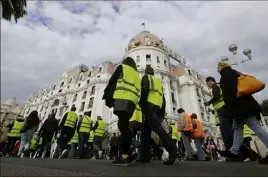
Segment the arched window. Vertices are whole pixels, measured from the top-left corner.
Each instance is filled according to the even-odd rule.
[[[73,98],[73,102],[75,102],[77,98],[77,94],[75,94]]]
[[[70,84],[72,82],[72,78],[70,78],[69,81]]]
[[[81,81],[83,79],[83,75],[81,75],[80,78]]]
[[[60,103],[59,99],[55,99],[52,106],[55,107],[53,106],[58,106]]]
[[[55,84],[53,87],[53,91],[56,87],[56,86]]]
[[[61,88],[64,84],[64,83],[63,81],[60,86]]]
[[[90,71],[88,75],[88,77],[91,77],[92,72]]]
[[[95,86],[92,86],[91,93],[91,95],[95,94]]]
[[[83,94],[82,99],[86,99],[87,91],[84,91]]]

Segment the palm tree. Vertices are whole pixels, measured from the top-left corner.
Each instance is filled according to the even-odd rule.
[[[1,4],[2,18],[4,18],[6,20],[11,21],[11,19],[13,16],[17,24],[17,20],[27,14],[26,8],[27,6],[26,0],[0,0]]]

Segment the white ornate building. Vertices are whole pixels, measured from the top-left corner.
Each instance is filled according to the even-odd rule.
[[[188,113],[196,113],[203,122],[205,126],[205,130],[211,134],[215,134],[214,116],[209,112],[202,103],[210,99],[210,94],[205,82],[205,78],[200,74],[187,65],[185,59],[167,48],[159,38],[147,31],[143,31],[131,39],[126,49],[123,59],[128,56],[132,57],[136,62],[140,75],[143,76],[146,65],[151,65],[155,71],[155,76],[161,79],[164,88],[164,92],[166,99],[166,111],[170,119],[175,120],[177,117],[177,109],[181,107]],[[63,73],[57,82],[49,87],[42,90],[30,97],[25,106],[22,113],[25,117],[33,110],[37,110],[41,119],[46,119],[48,115],[53,110],[57,112],[56,116],[59,120],[66,111],[70,109],[72,105],[76,106],[78,115],[82,115],[86,111],[91,111],[91,115],[94,120],[99,114],[109,125],[109,130],[113,131],[117,130],[117,117],[113,114],[113,110],[106,107],[102,98],[103,92],[113,72],[118,65],[108,61],[93,67],[88,67],[82,64],[77,66],[70,70]],[[176,62],[176,65],[172,65],[170,61]]]

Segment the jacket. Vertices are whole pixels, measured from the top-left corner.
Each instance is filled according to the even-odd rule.
[[[119,140],[117,136],[112,136],[110,140],[110,146],[115,147],[119,146]]]
[[[21,133],[23,133],[27,131],[28,130],[33,129],[37,130],[38,128],[38,126],[40,122],[38,117],[27,117],[25,120],[25,122],[23,128],[21,129]]]
[[[113,94],[116,88],[117,81],[123,73],[123,69],[122,65],[119,65],[114,72],[109,81],[104,91],[104,95],[103,95],[102,99],[105,100],[106,106],[110,108],[113,107],[114,109],[114,113],[116,116],[118,112],[123,111],[131,113],[133,113],[136,107],[135,103],[132,102],[132,101],[116,99],[113,99]],[[127,65],[129,64],[124,64]]]
[[[230,67],[226,67],[222,69],[220,73],[221,77],[220,82],[220,86],[222,90],[223,99],[225,103],[224,114],[225,118],[228,119],[233,119],[240,116],[259,116],[261,112],[261,108],[257,101],[256,101],[252,95],[248,96],[244,96],[239,98],[237,98],[237,92],[238,78],[240,75],[240,73]]]
[[[58,120],[53,116],[51,116],[47,119],[46,119],[41,127],[39,133],[40,131],[40,136],[43,137],[43,136],[48,137],[52,137],[54,135],[58,128]]]
[[[210,101],[208,101],[208,105],[216,103],[221,97],[221,93],[220,89],[216,83],[212,85],[212,89],[213,99],[212,97]]]
[[[147,75],[145,75],[142,77],[141,86],[141,95],[139,103],[143,113],[153,110],[153,111],[157,111],[158,115],[161,119],[164,118],[165,114],[165,112],[166,104],[164,94],[163,97],[163,103],[161,108],[160,108],[157,106],[147,102],[147,100],[149,93],[150,89],[150,85],[149,80]]]

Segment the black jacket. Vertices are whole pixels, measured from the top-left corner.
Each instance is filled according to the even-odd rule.
[[[218,101],[221,97],[221,93],[220,88],[216,83],[212,85],[212,92],[213,96],[211,100],[209,102],[208,100],[208,105],[213,104]]]
[[[238,116],[252,116],[256,115],[258,118],[261,112],[261,108],[257,101],[256,101],[252,95],[243,97],[237,98],[237,92],[238,78],[240,75],[240,73],[230,67],[226,67],[221,70],[220,75],[221,73],[220,86],[222,90],[223,98],[223,99],[225,103],[225,107],[224,114],[226,119],[232,119]]]
[[[21,129],[21,133],[23,133],[27,131],[28,130],[35,128],[37,131],[40,121],[38,117],[30,117],[28,116],[25,120],[23,128]]]
[[[39,132],[41,137],[45,136],[50,137],[54,136],[52,135],[55,134],[58,128],[58,121],[55,117],[51,116],[49,118],[45,120],[41,127]]]
[[[149,110],[153,110],[158,112],[156,113],[159,113],[159,117],[164,119],[165,111],[166,104],[164,94],[163,97],[163,103],[161,109],[160,107],[147,102],[148,97],[150,88],[150,84],[149,82],[148,75],[144,75],[142,78],[141,85],[141,95],[139,103],[143,113]]]
[[[115,99],[114,101],[113,96],[116,86],[118,78],[119,79],[123,77],[123,69],[122,65],[119,65],[114,72],[109,81],[109,82],[104,91],[104,94],[102,99],[105,100],[106,104],[109,108],[113,107],[114,109],[114,113],[116,116],[118,112],[127,112],[132,113],[135,111],[136,105],[131,101],[127,100]]]

